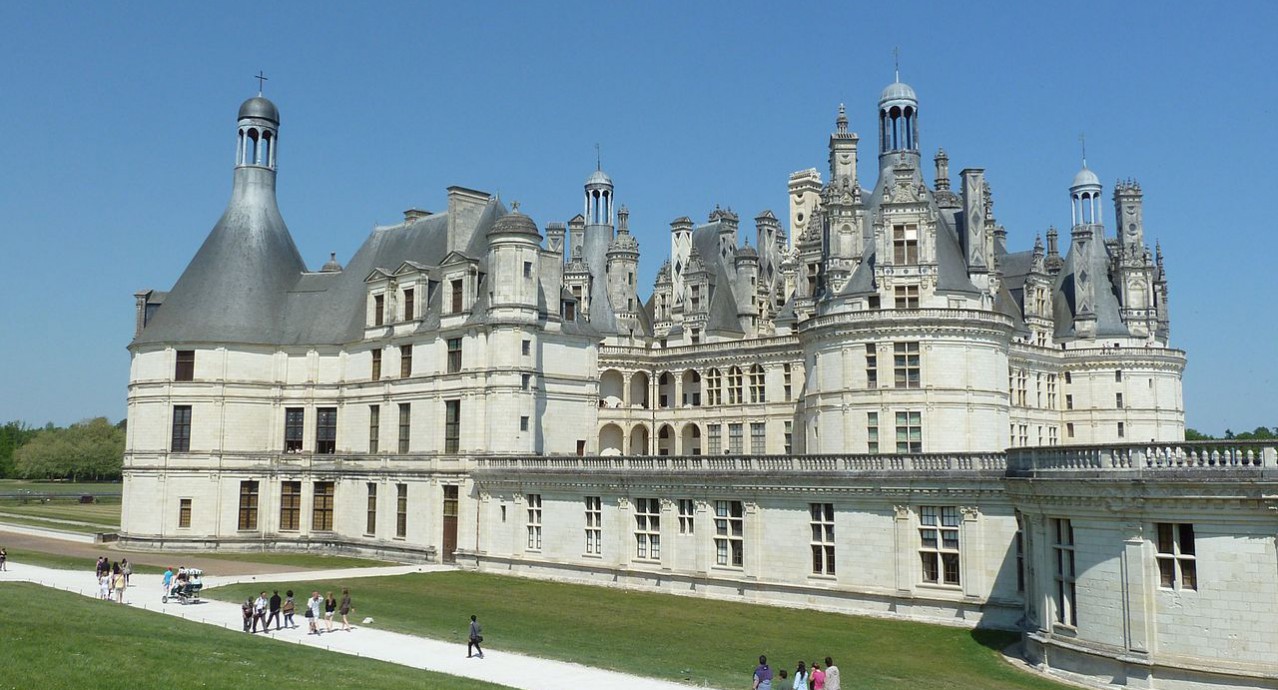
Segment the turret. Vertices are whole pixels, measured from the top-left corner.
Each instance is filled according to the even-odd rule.
[[[692,247],[692,235],[693,223],[687,216],[678,218],[671,222],[671,272],[672,300],[669,306],[672,310],[682,304],[685,296],[685,280]]]
[[[918,127],[918,102],[916,94],[910,86],[899,81],[899,73],[895,82],[884,88],[879,103],[880,153],[881,162],[891,154],[907,154],[917,158],[919,148]]]
[[[1138,254],[1144,251],[1143,234],[1142,191],[1139,183],[1133,179],[1116,183],[1113,196],[1115,207],[1115,228],[1125,255]]]
[[[985,194],[986,187],[983,169],[971,168],[961,171],[962,189],[963,226],[962,241],[970,273],[980,273],[988,270],[988,261],[986,232],[987,212]]]
[[[830,184],[836,187],[845,188],[851,188],[856,185],[857,151],[859,136],[855,133],[848,130],[848,121],[844,105],[839,104],[835,131],[831,134],[829,142],[829,158]]]
[[[517,201],[511,211],[494,222],[487,234],[489,271],[500,278],[489,283],[491,292],[489,314],[491,319],[530,322],[536,321],[539,300],[540,244],[542,239],[534,221],[519,211]]]
[[[638,311],[640,307],[636,291],[636,283],[639,258],[639,245],[635,237],[628,232],[628,209],[623,205],[617,213],[618,231],[607,252],[607,277],[610,301],[624,333],[632,333],[638,329]]]

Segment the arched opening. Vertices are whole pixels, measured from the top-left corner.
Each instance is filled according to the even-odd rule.
[[[620,455],[623,453],[624,441],[622,428],[617,425],[611,423],[603,426],[599,434],[599,447],[601,455]]]
[[[682,375],[681,379],[682,389],[682,406],[700,407],[701,403],[701,378],[699,373],[694,370],[686,370]]]
[[[702,451],[701,444],[701,431],[697,424],[690,423],[684,426],[682,433],[682,453],[685,455],[700,455]]]
[[[264,131],[262,136],[261,147],[261,164],[273,168],[274,141],[270,131]]]
[[[911,107],[907,106],[903,111],[904,145],[906,149],[912,150],[916,147],[914,126],[915,118],[915,110]]]
[[[250,128],[247,133],[248,139],[246,142],[246,162],[250,165],[258,165],[258,150],[259,136],[258,131],[254,128]]]
[[[246,139],[245,130],[241,128],[238,132],[237,140],[236,165],[239,166],[244,164],[245,156],[245,143]]]
[[[673,451],[674,435],[673,429],[668,423],[661,426],[658,432],[657,443],[657,454],[663,456],[671,455]]]
[[[636,424],[631,431],[629,450],[629,455],[650,455],[651,453],[648,428],[642,424]]]
[[[658,407],[663,409],[671,407],[674,401],[675,389],[674,377],[668,372],[662,372],[658,380]]]
[[[620,371],[610,369],[604,371],[600,379],[600,407],[617,408],[622,406],[624,392],[624,379]]]
[[[639,407],[647,410],[649,406],[649,393],[650,379],[646,372],[640,371],[632,374],[630,384],[628,401],[630,405]]]
[[[722,379],[720,371],[712,367],[707,374],[705,388],[707,404],[711,406],[722,405],[722,396],[721,387]]]
[[[761,365],[756,364],[751,367],[749,376],[750,398],[750,403],[762,403],[766,402],[766,389],[765,372]]]
[[[745,402],[743,387],[743,378],[742,371],[738,366],[734,366],[729,369],[728,375],[727,390],[728,405],[732,405],[741,404]]]

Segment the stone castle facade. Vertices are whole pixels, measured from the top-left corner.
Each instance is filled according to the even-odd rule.
[[[670,224],[670,253],[647,300],[637,286],[639,247],[610,177],[598,169],[586,181],[581,215],[544,226],[487,193],[452,186],[444,211],[406,210],[403,223],[377,228],[350,261],[307,269],[274,200],[279,110],[259,95],[240,107],[233,189],[228,208],[172,290],[139,292],[130,377],[123,540],[138,547],[339,549],[498,571],[800,606],[1025,629],[1029,654],[1046,668],[1097,682],[1123,676],[1134,687],[1193,687],[1197,677],[1274,681],[1264,642],[1223,662],[1175,645],[1184,597],[1205,593],[1208,567],[1185,576],[1186,550],[1227,552],[1244,580],[1257,562],[1275,563],[1275,538],[1212,511],[1212,500],[1262,499],[1253,481],[1274,466],[1273,447],[1207,451],[1185,444],[1181,379],[1186,356],[1169,344],[1168,282],[1160,253],[1145,242],[1140,185],[1120,182],[1112,192],[1114,235],[1106,232],[1100,179],[1084,166],[1068,189],[1072,215],[1068,239],[1052,228],[1027,251],[1010,251],[983,169],[964,168],[953,191],[947,155],[936,153],[932,185],[925,182],[918,135],[919,102],[912,88],[897,81],[884,90],[877,109],[877,178],[863,186],[858,176],[860,141],[841,106],[828,146],[828,175],[810,169],[790,175],[787,222],[766,210],[756,216],[753,242],[742,242],[738,214],[717,206],[702,224],[683,216]],[[1157,501],[1146,499],[1148,472],[1171,486]],[[1210,500],[1197,489],[1219,467],[1213,478]]]

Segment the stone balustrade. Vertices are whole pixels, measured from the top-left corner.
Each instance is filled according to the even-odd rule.
[[[570,471],[575,472],[606,471],[614,472],[637,471],[702,473],[709,472],[770,473],[890,472],[947,473],[969,472],[1001,473],[1007,468],[1003,453],[943,453],[937,454],[887,455],[780,455],[696,456],[557,456],[477,457],[470,459],[475,470]]]
[[[1226,472],[1278,476],[1278,441],[1227,441],[1173,442],[1021,448],[1010,449],[1007,454],[1008,476],[1025,476],[1043,473],[1114,472],[1131,472],[1156,475],[1170,475],[1189,472],[1197,475]]]

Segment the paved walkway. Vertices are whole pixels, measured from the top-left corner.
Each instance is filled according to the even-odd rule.
[[[566,687],[603,688],[610,690],[688,690],[689,685],[635,676],[569,663],[487,649],[483,659],[465,657],[465,645],[358,626],[355,631],[308,635],[306,619],[302,615],[308,593],[299,593],[295,628],[268,634],[275,639],[499,684],[526,690],[559,690]],[[208,600],[195,604],[160,603],[161,576],[134,574],[124,597],[128,605],[238,631],[242,630],[242,615],[239,604]],[[91,572],[43,568],[10,561],[8,571],[0,572],[0,583],[23,581],[96,597],[97,587]],[[397,574],[408,572],[449,570],[440,566],[394,566],[382,568],[365,568],[312,572],[305,574],[307,579],[334,579]],[[205,578],[206,587],[245,581],[292,581],[298,579],[295,571],[250,576]]]

